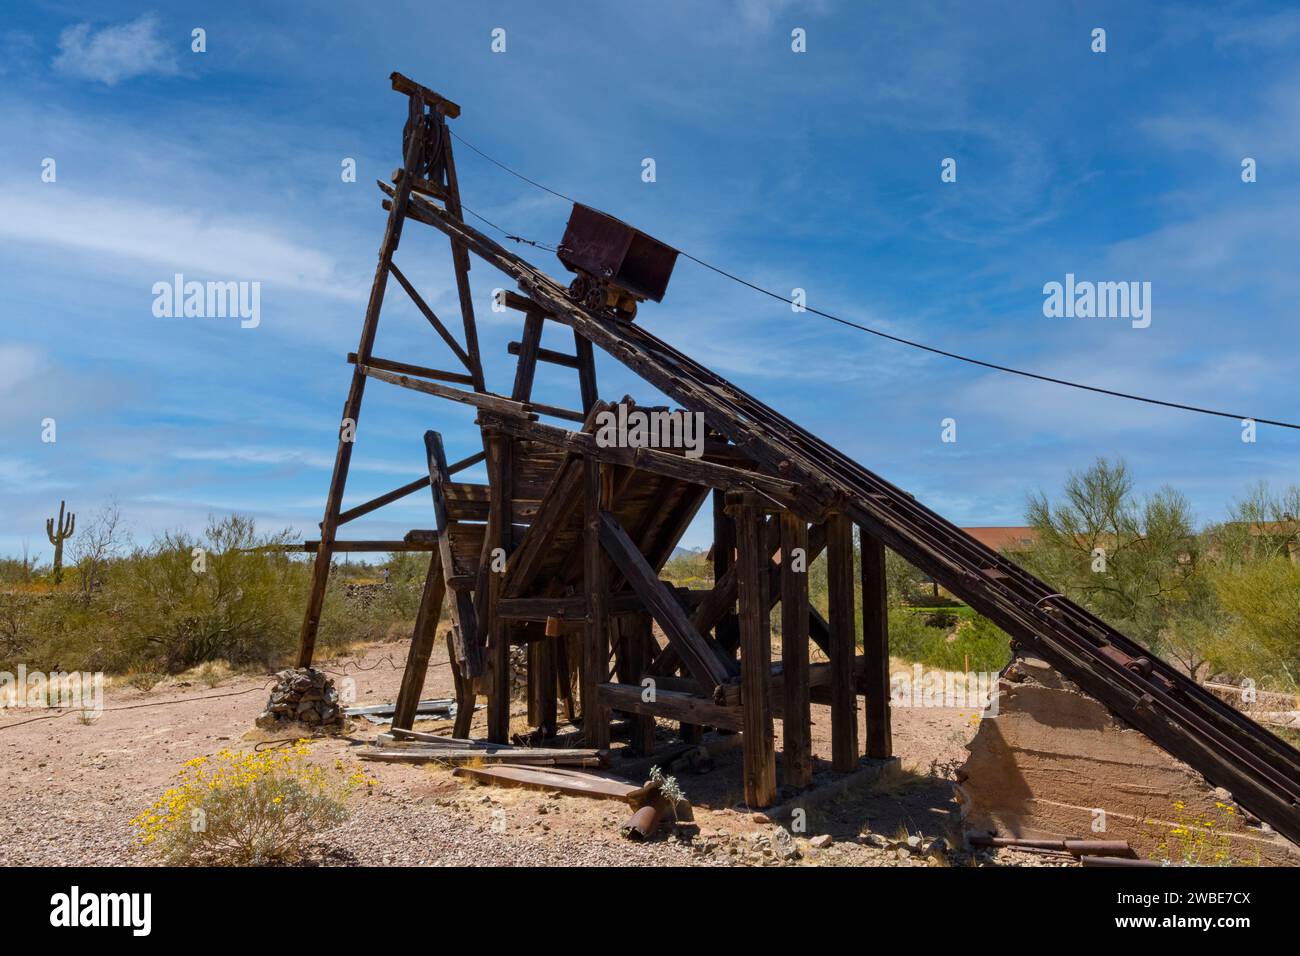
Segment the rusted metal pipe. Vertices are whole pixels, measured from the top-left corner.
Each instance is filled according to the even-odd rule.
[[[650,839],[657,830],[666,810],[666,801],[658,800],[654,800],[639,809],[621,825],[620,832],[623,837],[637,841],[644,841]]]

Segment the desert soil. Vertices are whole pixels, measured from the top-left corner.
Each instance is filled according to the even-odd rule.
[[[1043,864],[1049,861],[1009,852],[976,857],[943,848],[955,845],[952,769],[961,763],[978,719],[970,710],[910,708],[894,710],[894,743],[901,770],[809,810],[805,832],[792,835],[743,805],[739,747],[719,747],[709,772],[674,771],[693,809],[694,824],[664,828],[650,843],[630,843],[618,831],[629,810],[619,803],[533,791],[483,786],[454,777],[448,769],[369,762],[363,766],[378,783],[354,797],[347,822],[318,836],[309,862],[327,865],[837,865],[878,866]],[[88,724],[78,713],[21,709],[0,711],[0,865],[147,865],[152,859],[137,846],[129,821],[170,785],[185,760],[227,748],[243,750],[284,735],[254,729],[253,721],[266,703],[268,675],[232,675],[214,686],[195,680],[171,679],[146,692],[118,683],[107,688],[102,715]],[[337,680],[354,679],[360,705],[393,701],[408,645],[398,642],[368,645],[349,657],[317,662]],[[350,758],[387,728],[353,718],[343,735],[312,742],[313,759]],[[444,647],[437,648],[423,696],[453,696]],[[814,753],[828,759],[830,750],[828,709],[814,704]],[[415,729],[450,733],[447,721],[419,721]],[[477,711],[473,736],[482,736],[486,713]],[[522,703],[511,730],[526,730]],[[673,728],[663,723],[660,736],[666,743]]]

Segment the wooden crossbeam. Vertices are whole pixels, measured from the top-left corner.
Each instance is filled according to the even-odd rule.
[[[696,630],[670,589],[666,587],[615,517],[603,511],[600,515],[600,543],[674,646],[691,674],[712,694],[718,694],[729,680],[729,674]]]
[[[390,264],[390,271],[426,319],[466,368],[471,368],[469,355],[427,304],[414,287],[395,264]]]
[[[576,356],[544,348],[538,348],[536,355],[537,361],[573,369],[579,369],[579,361]],[[506,347],[509,354],[519,356],[523,354],[524,342],[510,342]],[[526,300],[531,304],[531,300]]]
[[[457,384],[473,385],[473,378],[467,374],[447,371],[371,356],[367,363],[370,367],[401,374]],[[358,360],[357,353],[349,353],[346,360],[352,364],[356,364]]]

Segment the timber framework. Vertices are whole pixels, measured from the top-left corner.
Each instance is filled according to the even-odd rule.
[[[745,801],[755,808],[773,804],[780,784],[802,789],[812,780],[811,704],[829,706],[834,771],[852,772],[862,759],[892,756],[884,548],[889,547],[1010,634],[1016,645],[1051,664],[1112,711],[1294,842],[1300,842],[1300,753],[1105,623],[892,485],[631,320],[638,301],[658,298],[675,252],[628,237],[620,255],[644,257],[588,274],[572,244],[560,258],[580,276],[569,288],[464,222],[449,125],[461,113],[459,105],[395,72],[392,88],[408,98],[402,167],[382,189],[388,218],[353,368],[320,537],[301,546],[315,555],[312,587],[302,626],[299,665],[310,665],[333,554],[352,551],[424,551],[430,558],[393,726],[411,728],[444,603],[451,623],[447,637],[459,704],[455,737],[467,738],[476,699],[487,698],[487,740],[504,744],[510,734],[511,648],[526,647],[530,739],[554,742],[561,708],[588,747],[608,748],[614,718],[639,750],[653,749],[656,718],[677,723],[686,741],[713,727],[742,734]],[[429,472],[375,499],[344,509],[343,498],[365,388],[371,379],[475,408],[483,451],[449,463],[438,430],[423,434]],[[600,349],[706,424],[701,455],[670,448],[622,447],[597,440],[597,419],[611,407],[599,394],[593,350]],[[508,393],[490,391],[484,379],[470,281],[471,255],[512,280],[519,290],[501,296],[520,321],[514,380]],[[408,221],[433,227],[448,237],[460,310],[459,335],[432,310],[393,259]],[[394,283],[410,298],[454,360],[454,371],[424,367],[372,354],[384,297]],[[702,508],[712,510],[714,585],[706,591],[673,587],[658,576],[683,534]],[[341,539],[342,526],[423,488],[432,492],[432,528],[411,530],[401,541]],[[569,368],[576,374],[574,409],[531,401],[538,362]],[[806,566],[825,553],[830,601],[825,618],[809,604]],[[572,330],[572,353],[539,346],[547,322]],[[457,482],[456,473],[485,462],[487,485]],[[780,660],[773,659],[769,620],[777,608],[782,632]],[[820,647],[828,661],[810,664],[810,645]],[[858,707],[865,710],[865,739],[858,740]],[[579,205],[569,227],[591,216]],[[860,537],[861,561],[854,561],[854,528]],[[776,716],[782,725],[778,779]]]

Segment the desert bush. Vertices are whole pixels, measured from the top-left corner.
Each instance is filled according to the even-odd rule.
[[[998,671],[1010,661],[1009,637],[991,621],[979,615],[957,618],[955,628],[945,620],[934,624],[935,615],[900,610],[889,613],[891,656],[943,670],[961,671],[967,669],[984,672]]]
[[[178,782],[132,821],[142,847],[167,865],[259,865],[299,862],[313,836],[347,818],[347,798],[360,787],[374,785],[361,770],[338,761],[330,768],[308,762],[309,748],[302,740],[293,746],[257,753],[220,751],[213,757],[199,757],[184,763]]]

